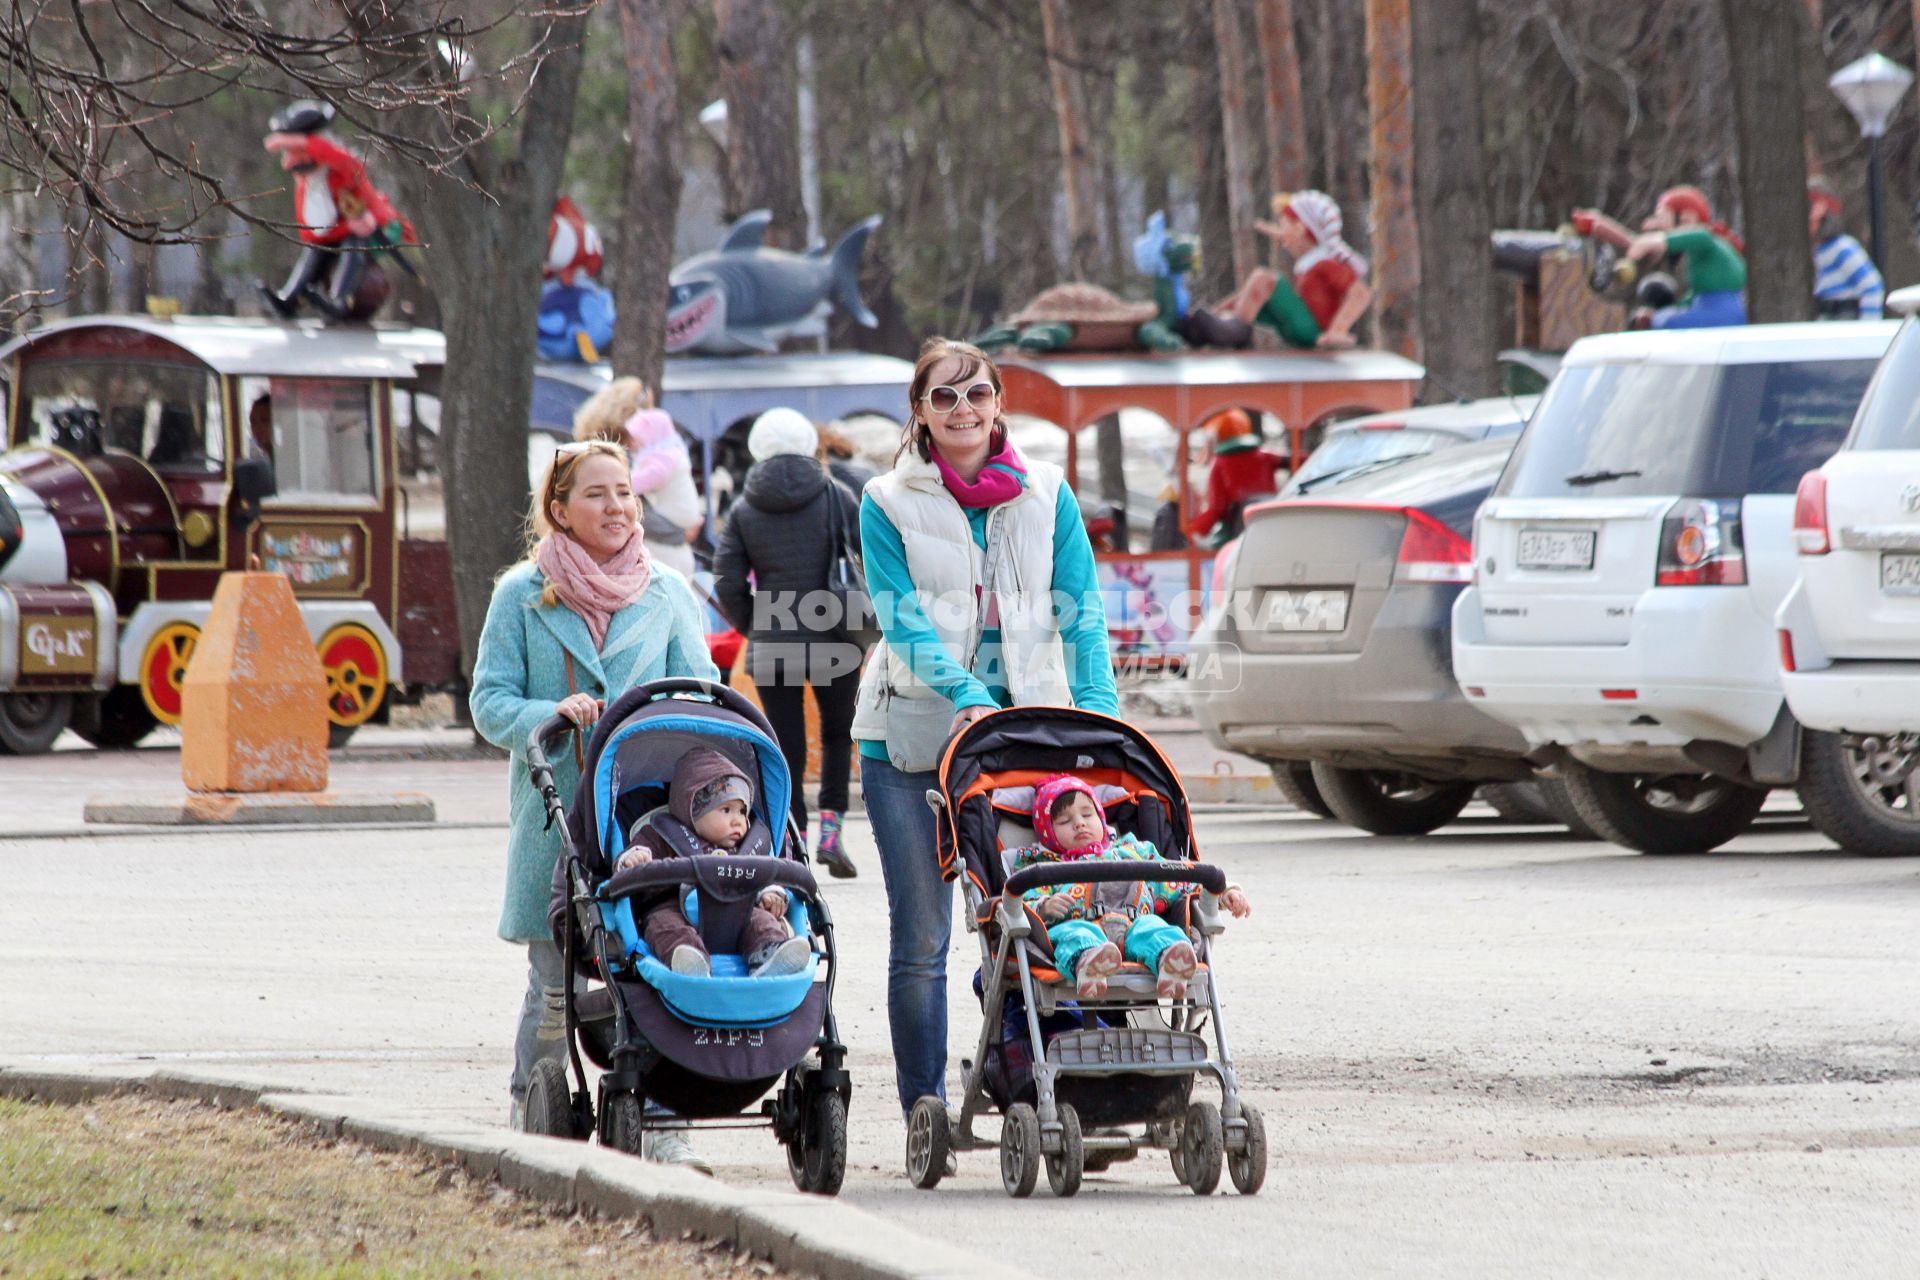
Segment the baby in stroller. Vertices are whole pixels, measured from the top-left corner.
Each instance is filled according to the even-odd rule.
[[[661,858],[723,854],[766,856],[772,852],[773,838],[766,824],[752,817],[753,783],[727,756],[711,748],[695,747],[681,758],[670,781],[667,806],[644,814],[629,828],[627,849],[617,858],[617,872]],[[742,927],[736,951],[746,958],[749,977],[766,977],[795,973],[806,967],[811,950],[807,939],[796,936],[786,918],[792,901],[786,888],[771,885],[758,896]],[[683,901],[677,894],[651,907],[644,916],[643,937],[654,955],[665,958],[672,972],[703,977],[710,973],[710,954],[698,928],[688,919]]]
[[[1183,930],[1167,921],[1194,886],[1179,882],[1147,880],[1130,882],[1081,882],[1063,886],[1035,886],[1021,895],[1046,924],[1056,966],[1083,1000],[1105,995],[1109,978],[1128,960],[1156,973],[1158,997],[1181,1000],[1198,967],[1197,952]],[[1110,832],[1098,797],[1091,783],[1071,774],[1058,774],[1036,787],[1032,820],[1038,843],[1009,851],[1006,857],[1010,874],[1037,863],[1097,859],[1159,861],[1156,846],[1130,834]],[[1241,886],[1231,883],[1218,901],[1239,919],[1250,915],[1251,907]]]

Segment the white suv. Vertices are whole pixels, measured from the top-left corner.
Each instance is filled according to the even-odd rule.
[[[1844,449],[1799,483],[1792,530],[1800,555],[1800,579],[1778,611],[1779,652],[1787,703],[1806,730],[1799,792],[1809,817],[1820,830],[1848,850],[1879,855],[1920,855],[1920,613],[1920,322],[1910,318],[1896,336],[1867,393]],[[1897,292],[1888,304],[1909,315],[1920,308],[1920,287]]]
[[[1897,328],[1891,323],[1829,323],[1615,334],[1583,340],[1572,348],[1474,526],[1475,581],[1455,602],[1453,667],[1466,695],[1490,714],[1519,728],[1533,749],[1529,758],[1562,774],[1580,815],[1606,839],[1647,853],[1712,849],[1746,830],[1773,785],[1792,785],[1798,774],[1799,729],[1784,709],[1772,621],[1798,570],[1789,523],[1797,481],[1838,449],[1874,368]]]

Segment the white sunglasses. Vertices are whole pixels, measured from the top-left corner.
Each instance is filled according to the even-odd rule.
[[[954,412],[963,400],[977,410],[983,410],[991,405],[998,392],[990,381],[982,380],[973,383],[964,389],[950,385],[943,385],[930,388],[921,398],[933,411],[944,414]]]

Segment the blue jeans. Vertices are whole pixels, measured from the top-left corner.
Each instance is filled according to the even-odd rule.
[[[1143,915],[1136,918],[1129,927],[1122,950],[1124,959],[1143,965],[1151,972],[1156,971],[1162,954],[1175,943],[1186,940],[1186,933],[1155,915]],[[1107,936],[1097,923],[1081,919],[1068,919],[1050,926],[1048,932],[1058,970],[1068,980],[1075,980],[1077,960],[1082,953],[1107,941]]]
[[[936,772],[901,772],[883,758],[861,757],[861,791],[878,850],[888,899],[889,927],[888,1009],[897,1088],[904,1115],[921,1096],[934,1095],[944,1099],[947,1039],[946,958],[951,935],[953,890],[940,874],[934,815],[924,796],[937,783]]]
[[[1683,329],[1739,326],[1747,323],[1744,295],[1739,291],[1718,291],[1697,294],[1685,304],[1658,309],[1653,315],[1651,327],[1655,329]]]

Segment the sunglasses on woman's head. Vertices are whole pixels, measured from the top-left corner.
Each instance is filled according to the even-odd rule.
[[[933,386],[922,396],[922,400],[935,412],[950,413],[956,410],[963,399],[976,410],[983,410],[990,406],[998,393],[991,382],[983,380],[974,383],[964,389],[949,385]]]

